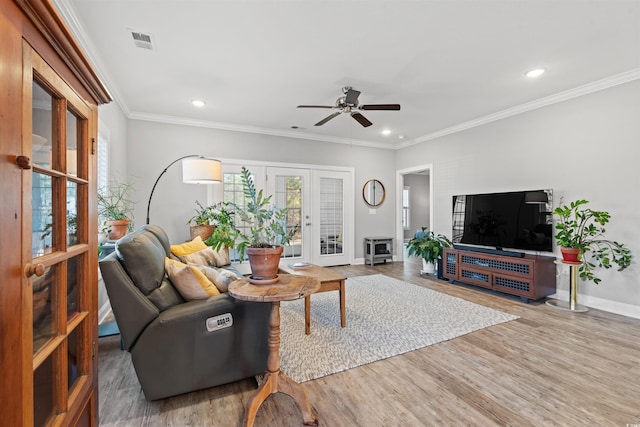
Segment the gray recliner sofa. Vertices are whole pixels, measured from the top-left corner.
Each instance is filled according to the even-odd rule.
[[[124,347],[131,355],[134,368],[147,400],[154,400],[223,384],[250,377],[265,372],[268,353],[267,343],[269,326],[270,304],[253,303],[236,300],[225,293],[202,300],[186,302],[172,285],[165,273],[164,259],[171,256],[169,239],[161,227],[147,225],[129,234],[117,241],[115,251],[100,261],[100,268]]]

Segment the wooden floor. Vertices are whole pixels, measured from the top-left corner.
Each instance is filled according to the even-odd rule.
[[[322,426],[620,426],[640,427],[640,320],[592,309],[586,313],[573,313],[557,310],[541,302],[525,304],[518,299],[502,296],[474,288],[419,277],[419,263],[398,262],[373,266],[335,267],[349,277],[380,273],[407,281],[519,316],[519,320],[508,322],[402,355],[304,383],[314,411]],[[238,426],[242,418],[243,405],[257,387],[255,381],[250,379],[206,390],[153,402],[145,401],[127,353],[120,350],[118,336],[99,339],[100,424],[106,426]],[[302,425],[301,414],[291,399],[281,393],[268,397],[257,414],[255,426],[285,427]]]

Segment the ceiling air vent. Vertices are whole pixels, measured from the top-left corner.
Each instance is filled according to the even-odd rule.
[[[153,46],[152,42],[151,35],[139,32],[132,31],[132,36],[136,47],[151,50],[153,50]]]

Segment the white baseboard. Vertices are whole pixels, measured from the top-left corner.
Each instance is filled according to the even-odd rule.
[[[365,264],[365,258],[355,258],[353,264],[354,265],[361,265]],[[398,258],[394,255],[391,260],[393,262],[399,261],[398,260]]]
[[[579,304],[589,307],[634,318],[640,319],[640,306],[624,303],[586,295],[582,295],[578,293],[577,300]],[[565,301],[569,301],[569,291],[563,290],[559,290],[554,294],[549,296],[549,298],[554,298]]]

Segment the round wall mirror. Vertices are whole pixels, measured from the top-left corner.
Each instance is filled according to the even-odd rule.
[[[385,198],[385,189],[383,184],[379,180],[373,179],[366,182],[363,187],[363,198],[366,204],[373,207],[380,206],[383,202]]]

